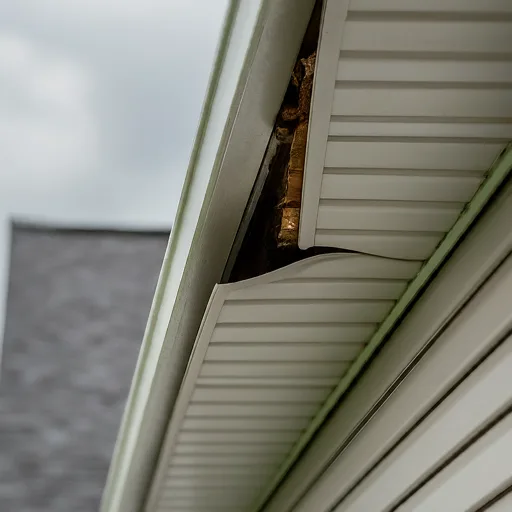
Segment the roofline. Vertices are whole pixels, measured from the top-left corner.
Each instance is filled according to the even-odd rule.
[[[165,256],[115,449],[101,505],[101,512],[137,512],[143,506],[172,409],[176,399],[203,314],[214,286],[220,279],[269,139],[313,8],[314,0],[230,0],[190,161],[175,221]]]

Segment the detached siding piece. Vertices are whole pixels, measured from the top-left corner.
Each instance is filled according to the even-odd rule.
[[[326,0],[315,78],[305,169],[299,238],[299,247],[328,246],[397,258],[426,260],[476,191],[494,160],[512,137],[512,7],[508,0],[459,0],[423,2],[416,0]]]
[[[330,254],[307,259],[266,275],[237,283],[217,286],[212,296],[201,327],[168,431],[148,505],[150,510],[163,511],[171,509],[198,510],[208,505],[208,510],[229,510],[248,511],[293,447],[308,424],[351,363],[358,355],[421,266],[418,262],[393,260],[356,254]],[[236,476],[223,479],[220,472]]]

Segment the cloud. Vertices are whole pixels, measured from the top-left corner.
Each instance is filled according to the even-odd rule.
[[[87,172],[85,162],[77,161],[77,155],[87,155],[89,165],[97,155],[96,127],[90,112],[91,78],[85,70],[72,61],[54,57],[17,35],[0,33],[0,173],[3,189],[17,189],[21,187],[38,187],[40,194],[44,188],[57,188],[78,173]]]
[[[0,2],[0,204],[5,204],[5,191],[9,189],[10,212],[44,218],[54,218],[106,224],[170,224],[174,216],[189,157],[227,0],[198,0],[187,2],[171,0],[18,0],[14,2]]]

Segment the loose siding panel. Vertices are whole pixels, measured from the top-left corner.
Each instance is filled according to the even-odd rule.
[[[512,4],[507,0],[458,0],[423,2],[418,0],[327,0],[317,63],[305,168],[299,238],[300,247],[329,246],[406,259],[427,259],[478,189],[486,172],[512,136]],[[416,211],[400,202],[452,203],[431,208],[420,203]]]
[[[153,484],[152,498],[157,510],[247,510],[276,472],[322,404],[361,351],[421,266],[419,262],[394,260],[357,254],[330,254],[307,259],[275,272],[243,282],[218,286],[210,301],[176,405],[169,428],[157,476]]]

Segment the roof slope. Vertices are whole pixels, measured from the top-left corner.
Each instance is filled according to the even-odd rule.
[[[139,348],[145,319],[149,309],[168,235],[119,232],[96,232],[23,228],[15,226],[13,230],[7,315],[0,393],[0,510],[26,512],[35,510],[42,512],[97,511]]]
[[[478,188],[486,172],[512,135],[512,4],[506,0],[458,0],[426,2],[419,0],[327,0],[316,70],[305,171],[299,240],[300,247],[329,246],[400,258],[423,259],[428,257]]]

